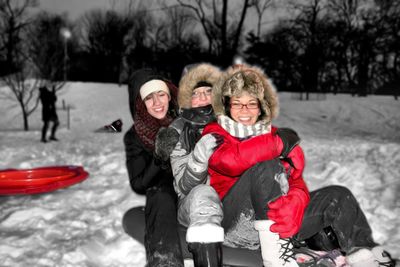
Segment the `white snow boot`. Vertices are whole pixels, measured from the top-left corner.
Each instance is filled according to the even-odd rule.
[[[370,249],[364,248],[362,248],[353,253],[352,253],[346,257],[346,261],[350,266],[355,267],[379,267],[379,263],[375,261],[375,258]]]
[[[296,267],[300,266],[296,262],[293,251],[293,246],[288,239],[280,239],[278,234],[270,231],[270,227],[274,222],[270,220],[258,220],[254,222],[254,228],[258,231],[259,235],[262,256],[263,262],[264,267]]]
[[[395,265],[392,259],[388,253],[380,246],[377,246],[371,249],[365,248],[357,248],[354,252],[349,254],[346,258],[346,262],[352,267],[375,267],[384,266],[391,267]]]
[[[391,256],[388,252],[384,250],[382,246],[377,246],[373,248],[372,248],[371,252],[372,252],[374,256],[376,261],[378,261],[379,265],[380,266],[384,266],[393,267],[396,265],[394,260],[393,260]]]

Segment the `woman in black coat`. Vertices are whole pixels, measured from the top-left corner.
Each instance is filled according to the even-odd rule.
[[[129,97],[129,104],[134,123],[124,136],[124,142],[126,154],[126,163],[131,187],[134,192],[146,195],[145,218],[145,246],[147,258],[147,266],[183,266],[183,261],[178,232],[177,213],[177,197],[173,187],[173,178],[169,163],[162,162],[153,157],[156,134],[161,127],[167,127],[176,116],[177,108],[177,87],[149,68],[134,72],[129,81],[128,89]],[[129,234],[129,210],[124,216],[123,222],[125,231]]]

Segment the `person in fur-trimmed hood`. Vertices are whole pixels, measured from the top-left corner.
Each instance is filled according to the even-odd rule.
[[[207,125],[203,131],[201,140],[212,136],[222,138],[222,142],[208,160],[208,171],[210,178],[210,184],[217,192],[222,202],[224,217],[222,223],[225,233],[225,244],[236,247],[260,248],[264,266],[280,267],[285,266],[303,266],[295,258],[292,240],[303,241],[311,248],[322,250],[339,249],[348,255],[347,260],[356,266],[362,263],[369,267],[376,266],[377,262],[390,265],[391,259],[373,240],[370,227],[355,198],[349,190],[340,186],[330,186],[309,193],[303,178],[305,162],[304,155],[295,132],[289,129],[274,127],[271,123],[278,113],[278,101],[277,94],[268,77],[261,69],[253,66],[241,65],[229,68],[214,88],[212,105],[218,120]],[[335,266],[334,259],[331,266]]]
[[[223,216],[221,204],[217,192],[210,186],[207,171],[209,158],[219,143],[218,139],[211,135],[199,139],[202,131],[206,124],[216,121],[210,103],[213,89],[222,74],[219,70],[208,64],[199,64],[189,70],[182,78],[179,84],[178,100],[181,111],[181,116],[171,124],[169,128],[159,132],[156,141],[156,153],[162,158],[166,158],[170,155],[171,163],[174,176],[174,185],[179,197],[178,220],[182,225],[188,227],[186,239],[193,254],[196,266],[202,266],[198,259],[203,259],[208,262],[212,262],[211,266],[221,266],[221,244],[224,240],[224,233],[221,223]],[[283,136],[270,136],[271,142],[279,142],[282,146],[290,144]],[[173,132],[177,133],[175,142],[167,142],[165,136],[173,137]]]
[[[124,135],[124,141],[126,156],[126,165],[132,190],[137,193],[146,195],[145,216],[145,244],[147,263],[148,267],[163,266],[184,266],[178,231],[177,212],[177,196],[173,187],[173,178],[169,163],[165,163],[154,157],[154,152],[156,135],[160,128],[168,126],[176,117],[177,111],[177,87],[155,71],[151,69],[140,69],[132,74],[128,83],[129,105],[134,124]],[[128,210],[123,217],[123,226],[126,233],[132,236],[136,229],[131,229],[135,226],[131,222],[138,219],[132,217],[135,210]]]
[[[195,266],[206,266],[213,267],[222,266],[221,249],[224,233],[220,225],[222,218],[222,208],[217,194],[213,188],[206,184],[207,180],[207,160],[217,145],[217,141],[213,136],[198,143],[202,131],[206,124],[215,120],[211,104],[211,95],[213,87],[221,75],[221,71],[216,67],[207,63],[192,65],[184,72],[179,84],[178,102],[180,109],[180,116],[171,124],[169,128],[163,129],[158,133],[156,141],[156,153],[163,161],[170,158],[174,179],[174,187],[179,197],[178,210],[178,220],[183,226],[188,227],[186,238],[189,250],[193,256]],[[209,149],[204,149],[206,142]]]

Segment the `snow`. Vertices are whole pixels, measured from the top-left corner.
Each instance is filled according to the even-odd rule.
[[[122,216],[128,208],[145,204],[145,198],[132,192],[129,186],[125,163],[125,157],[122,139],[124,132],[133,124],[129,111],[126,85],[87,83],[69,83],[58,95],[59,114],[61,125],[58,132],[59,142],[40,143],[41,115],[40,107],[30,116],[30,132],[22,131],[22,120],[18,106],[8,100],[0,100],[0,169],[13,168],[29,168],[54,165],[82,165],[90,174],[89,178],[81,183],[48,194],[7,196],[0,197],[0,266],[68,266],[81,267],[104,266],[117,267],[145,265],[145,251],[143,246],[125,234],[121,225]],[[400,102],[389,96],[369,96],[365,98],[356,98],[346,95],[327,95],[325,100],[298,101],[289,93],[280,93],[281,113],[274,125],[294,128],[299,133],[307,162],[304,176],[311,190],[331,184],[343,185],[349,188],[359,201],[371,225],[376,242],[380,243],[396,258],[400,258],[400,177]],[[96,129],[119,118],[124,122],[123,133],[94,133]],[[67,126],[67,111],[60,108],[63,100],[70,106],[70,130]]]

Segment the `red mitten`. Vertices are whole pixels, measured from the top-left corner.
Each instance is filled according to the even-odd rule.
[[[276,222],[270,226],[270,231],[278,233],[281,238],[287,238],[292,236],[296,234],[299,230],[301,226],[304,213],[306,208],[309,201],[309,197],[308,193],[298,188],[290,188],[287,194],[268,204],[269,209],[267,213],[268,219]]]

